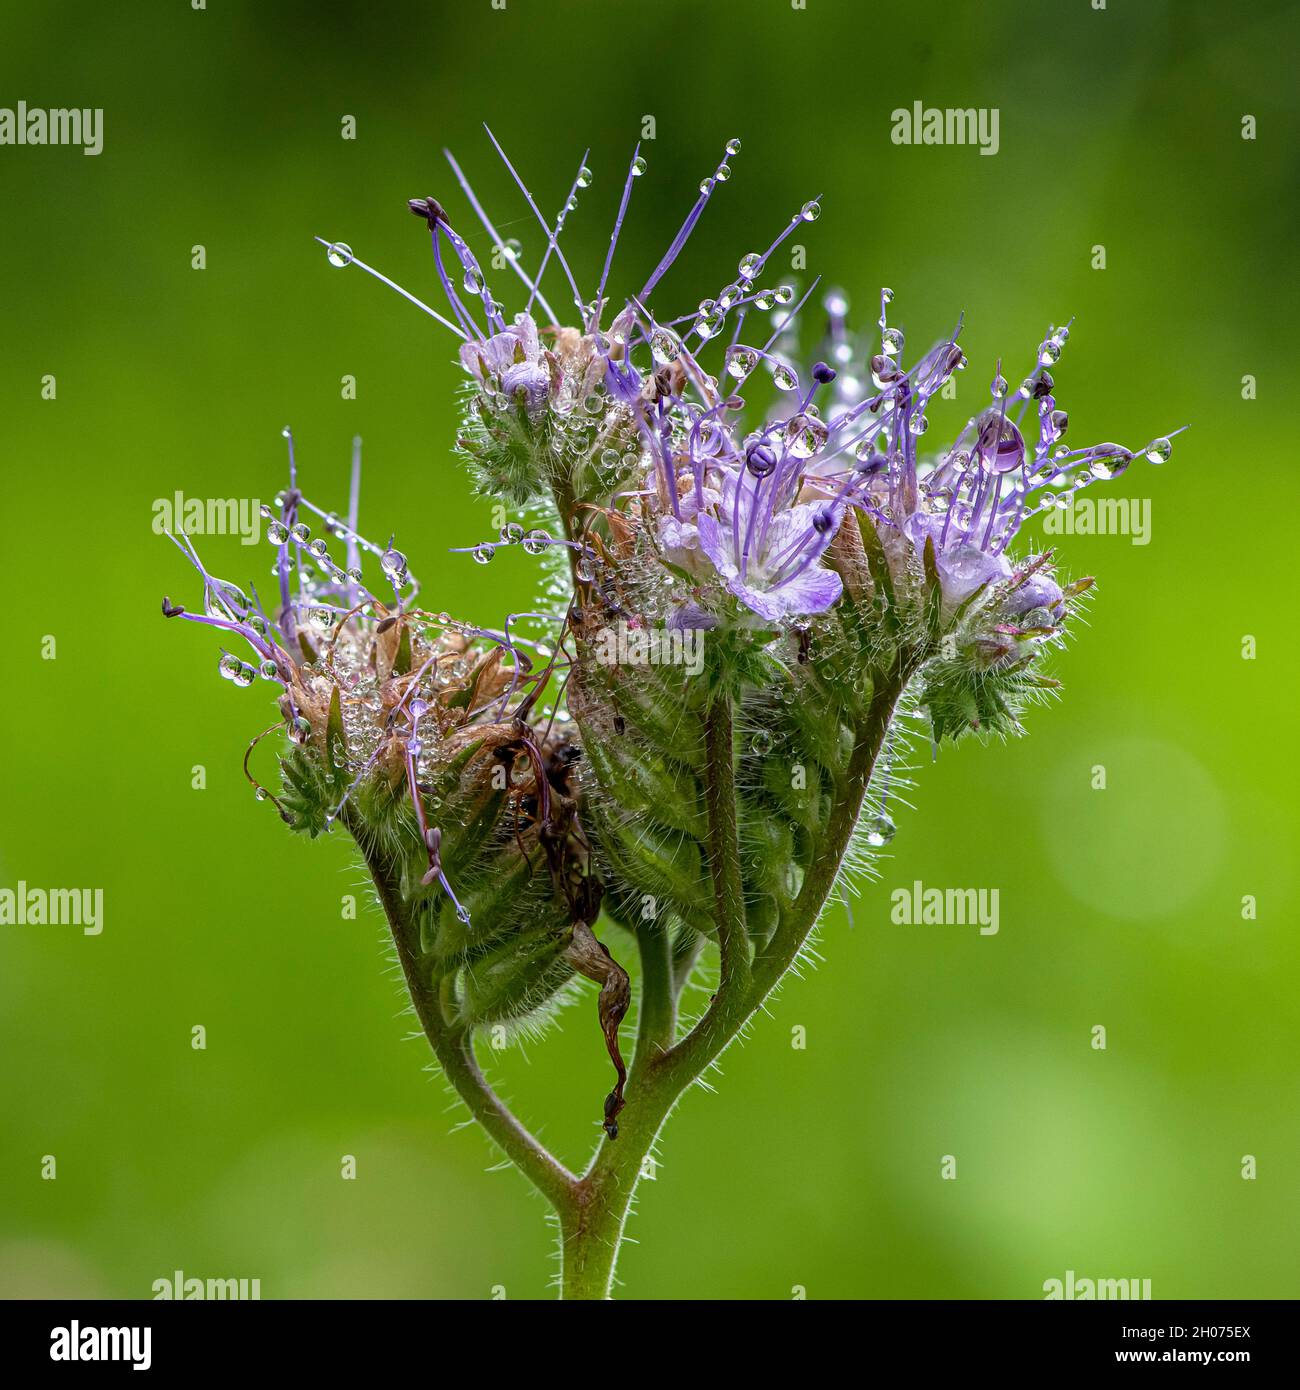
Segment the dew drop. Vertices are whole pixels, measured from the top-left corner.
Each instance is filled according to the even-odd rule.
[[[725,315],[722,310],[715,308],[709,312],[701,315],[695,322],[693,326],[695,332],[706,341],[718,335],[722,328],[725,320]]]
[[[329,263],[336,268],[342,268],[351,264],[354,258],[354,252],[346,243],[336,242],[327,247],[326,253]]]
[[[798,385],[798,378],[791,368],[785,364],[779,362],[773,366],[772,375],[774,385],[781,391],[793,391]]]
[[[796,416],[787,423],[785,435],[787,446],[791,454],[798,458],[809,458],[819,451],[825,444],[828,436],[827,426],[821,420],[810,414],[805,413]]]
[[[879,848],[889,843],[894,837],[896,833],[896,826],[888,816],[882,813],[865,821],[865,837],[868,844],[874,848]]]
[[[757,363],[757,355],[753,350],[739,346],[729,354],[726,363],[726,369],[731,376],[737,380],[744,380],[754,369]]]
[[[633,161],[631,167],[631,173],[633,177],[639,177],[644,174],[647,167],[647,163],[644,157],[638,156]]]
[[[396,585],[402,584],[405,580],[407,572],[407,557],[401,552],[391,547],[383,553],[380,560],[381,568],[390,581]]]
[[[1128,467],[1133,455],[1121,446],[1111,443],[1096,446],[1089,464],[1089,471],[1092,477],[1105,481],[1119,477]]]
[[[487,564],[492,560],[495,554],[495,546],[487,542],[476,545],[473,549],[472,553],[474,560],[480,564]]]
[[[1168,461],[1172,453],[1172,443],[1167,437],[1160,437],[1150,442],[1144,449],[1144,454],[1148,461],[1154,464],[1162,464]]]
[[[803,220],[810,222],[814,221],[820,216],[821,210],[819,201],[815,200],[810,200],[803,205],[800,215]]]
[[[590,168],[583,166],[578,172],[576,180],[577,187],[585,189],[591,186],[593,179],[593,174]]]
[[[681,344],[674,334],[670,334],[665,328],[658,328],[651,336],[651,355],[661,367],[665,367],[672,361],[676,361],[681,351]]]

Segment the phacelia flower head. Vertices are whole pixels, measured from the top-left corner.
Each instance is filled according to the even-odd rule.
[[[379,887],[417,905],[420,939],[406,945],[437,989],[450,1026],[461,1029],[534,1020],[578,972],[600,983],[600,1024],[620,1081],[605,1105],[605,1127],[616,1134],[625,1074],[616,1033],[627,1004],[627,975],[591,934],[604,896],[580,819],[574,777],[580,755],[568,718],[539,710],[539,698],[567,662],[548,645],[510,630],[521,619],[545,615],[512,615],[501,632],[480,628],[418,606],[419,586],[395,543],[373,544],[357,530],[361,441],[354,450],[350,507],[346,519],[317,507],[299,487],[292,437],[289,430],[290,484],[263,513],[273,552],[274,601],[265,606],[254,584],[246,591],[209,573],[187,536],[171,537],[202,579],[202,612],[163,599],[163,615],[202,625],[223,635],[218,673],[244,689],[261,681],[276,692],[280,718],[252,741],[243,767],[259,801],[271,801],[288,824],[316,836],[340,822],[356,840]],[[259,781],[248,764],[260,741],[277,732],[288,736],[277,791]]]
[[[994,367],[986,397],[939,449],[932,442],[945,413],[944,388],[967,367],[961,324],[913,358],[884,288],[873,333],[854,334],[845,293],[813,282],[802,293],[769,270],[785,240],[820,216],[820,199],[803,202],[760,246],[737,257],[735,277],[685,312],[665,306],[662,285],[730,173],[741,143],[732,139],[661,257],[643,278],[615,277],[619,234],[648,161],[634,151],[594,290],[582,291],[559,238],[593,179],[585,154],[556,214],[548,219],[501,146],[488,132],[541,233],[542,250],[528,269],[518,244],[503,241],[458,163],[447,156],[456,182],[524,299],[509,321],[464,237],[432,196],[411,203],[428,226],[447,313],[426,309],[455,332],[471,392],[460,443],[486,490],[528,507],[558,507],[554,545],[569,548],[578,611],[665,625],[684,612],[704,614],[712,630],[799,631],[842,602],[848,580],[862,600],[887,588],[896,626],[922,624],[929,637],[978,624],[980,662],[1014,666],[1063,624],[1080,586],[1059,583],[1043,554],[1017,565],[1009,550],[1028,519],[1071,502],[1082,488],[1121,476],[1138,451],[1160,464],[1172,450],[1166,437],[1136,451],[1110,442],[1074,446],[1054,378],[1072,325],[1047,328],[1017,389]],[[801,351],[801,326],[815,313],[820,319],[819,346],[810,361]],[[360,264],[352,255],[331,244],[334,264]]]

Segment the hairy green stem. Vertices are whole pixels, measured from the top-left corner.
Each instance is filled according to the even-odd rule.
[[[666,1119],[686,1091],[709,1069],[764,1002],[798,955],[832,888],[860,811],[867,786],[910,669],[903,661],[877,684],[836,795],[836,805],[822,848],[795,901],[751,969],[748,954],[735,839],[734,754],[729,707],[711,710],[706,735],[706,805],[709,821],[711,866],[718,905],[722,980],[709,1009],[687,1036],[666,1051],[645,1049],[639,1040],[617,1141],[603,1144],[576,1189],[574,1207],[561,1213],[563,1298],[603,1299],[610,1297],[620,1245],[636,1189]],[[737,940],[744,954],[743,969],[736,969]],[[728,972],[728,934],[731,940],[732,974]],[[642,939],[642,962],[645,969],[646,949]],[[724,806],[721,789],[729,791]]]
[[[452,1026],[419,954],[417,933],[398,883],[359,827],[349,824],[367,862],[388,920],[416,1014],[433,1050],[457,1093],[497,1146],[550,1202],[558,1217],[562,1243],[561,1296],[566,1299],[610,1298],[619,1251],[633,1199],[666,1119],[687,1090],[717,1061],[794,962],[832,890],[899,695],[911,671],[902,660],[876,684],[847,766],[836,788],[835,808],[821,849],[796,899],[753,961],[746,929],[736,818],[734,734],[730,698],[718,695],[706,715],[704,783],[710,865],[717,916],[722,979],[708,1009],[686,1036],[677,1041],[677,1000],[695,955],[675,952],[666,927],[651,920],[635,928],[641,964],[637,1038],[617,1140],[603,1140],[581,1179],[568,1170],[512,1115],[484,1078],[466,1030]]]
[[[557,1209],[570,1199],[576,1178],[517,1120],[488,1084],[474,1055],[472,1041],[464,1030],[450,1027],[427,970],[420,962],[417,936],[398,882],[359,826],[350,822],[345,813],[345,821],[362,851],[389,924],[404,977],[418,1020],[448,1080],[478,1122],[511,1161]]]
[[[720,693],[714,697],[705,715],[704,795],[708,835],[708,855],[713,883],[721,964],[720,994],[748,986],[750,963],[738,837],[735,773],[735,756],[731,697]]]

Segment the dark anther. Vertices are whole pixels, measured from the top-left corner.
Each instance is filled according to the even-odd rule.
[[[375,630],[377,634],[384,633],[397,623],[398,619],[395,617],[388,617],[381,621],[377,626]]]
[[[835,523],[835,518],[833,512],[824,509],[814,515],[812,523],[818,534],[824,535],[832,529]]]
[[[413,198],[408,200],[408,209],[413,215],[425,218],[431,231],[434,229],[439,221],[446,221],[445,214],[441,206],[435,198],[430,196],[423,198]]]
[[[162,601],[162,612],[164,617],[170,618],[184,614],[186,610],[181,606],[173,605],[168,597],[165,596]]]
[[[837,371],[826,363],[819,361],[812,366],[812,375],[814,380],[820,384],[828,384],[836,379]]]
[[[883,354],[875,354],[871,359],[870,365],[873,374],[880,382],[894,382],[899,380],[902,374],[894,360]]]
[[[773,472],[777,465],[776,453],[766,444],[758,442],[749,447],[746,453],[746,467],[756,478],[765,478]]]
[[[1033,399],[1041,399],[1050,394],[1054,385],[1053,377],[1045,370],[1040,372],[1033,389]]]

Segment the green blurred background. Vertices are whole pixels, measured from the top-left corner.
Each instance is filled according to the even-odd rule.
[[[621,1266],[625,1295],[659,1298],[1037,1297],[1052,1276],[1147,1277],[1156,1297],[1299,1295],[1294,702],[1293,541],[1279,524],[1294,490],[1293,438],[1282,408],[1295,376],[1296,22],[1285,4],[1024,2],[900,8],[826,0],[620,6],[563,0],[421,4],[3,4],[0,104],[105,107],[105,151],[0,147],[0,407],[8,574],[0,885],[103,886],[106,928],[0,927],[0,1293],[144,1297],[163,1275],[259,1277],[264,1297],[543,1297],[556,1266],[541,1204],[459,1119],[405,1017],[377,915],[342,921],[339,900],[361,883],[346,843],[299,841],[251,797],[238,765],[247,739],[275,716],[267,693],[218,679],[215,641],[158,615],[162,594],[193,601],[193,575],[151,526],[157,497],[272,497],[285,478],[281,426],[293,422],[306,490],[343,502],[351,436],[365,437],[362,523],[397,533],[433,604],[486,623],[534,597],[533,563],[516,550],[483,569],[446,550],[492,534],[450,454],[458,374],[449,335],[359,272],[331,270],[311,235],[341,238],[415,292],[435,296],[427,241],[403,201],[434,192],[485,253],[438,151],[452,145],[501,224],[535,264],[541,239],[481,133],[487,119],[552,213],[585,146],[596,174],[564,234],[579,274],[594,279],[642,116],[658,119],[615,267],[616,288],[649,271],[730,136],[744,146],[669,288],[687,309],[816,192],[824,214],[797,239],[870,321],[883,282],[915,350],[968,314],[958,401],[932,413],[941,439],[979,402],[999,353],[1021,375],[1046,325],[1078,316],[1056,381],[1076,439],[1143,440],[1189,422],[1165,468],[1138,461],[1112,490],[1152,501],[1152,539],[1061,537],[1063,564],[1101,578],[1089,625],[1058,664],[1067,699],[1033,714],[1027,740],[924,754],[880,883],[826,920],[820,968],[788,986],[709,1094],[689,1095],[671,1124]],[[608,1075],[588,996],[549,1040],[488,1058],[490,1075],[569,1162],[586,1158]],[[1001,152],[891,145],[889,112],[912,103],[1000,108]],[[1002,931],[891,925],[887,890],[912,884],[999,887]],[[217,574],[262,579],[271,549],[217,536],[199,544]]]

